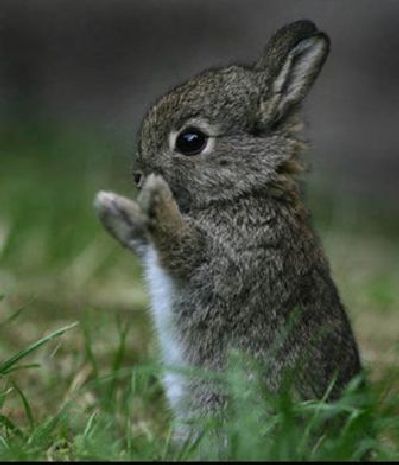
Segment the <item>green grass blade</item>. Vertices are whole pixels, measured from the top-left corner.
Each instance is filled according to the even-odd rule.
[[[4,320],[0,322],[0,327],[2,327],[10,323],[18,318],[21,313],[25,310],[25,307],[20,307],[15,311],[8,317]],[[0,301],[2,300],[1,298]]]
[[[7,360],[0,364],[0,375],[3,375],[7,373],[11,367],[13,367],[17,362],[30,354],[48,342],[77,326],[80,323],[75,322],[71,324],[59,329],[44,337],[40,339],[15,355]]]
[[[129,325],[123,325],[118,319],[118,328],[119,340],[118,347],[114,356],[112,363],[112,369],[111,374],[114,375],[111,380],[108,390],[107,398],[111,401],[115,393],[118,381],[118,373],[121,368],[125,353],[126,349],[126,339],[129,329]]]
[[[12,385],[20,397],[22,401],[26,415],[28,419],[30,427],[30,430],[33,431],[35,426],[35,423],[32,411],[29,402],[23,392],[18,386],[15,382],[11,382]]]
[[[8,430],[20,437],[24,437],[24,435],[22,431],[8,418],[5,416],[0,414],[0,425],[2,425]]]
[[[3,375],[12,373],[18,371],[22,369],[35,368],[39,368],[40,366],[41,365],[37,363],[33,363],[31,364],[30,364],[14,366],[11,367],[3,373],[2,373]]]

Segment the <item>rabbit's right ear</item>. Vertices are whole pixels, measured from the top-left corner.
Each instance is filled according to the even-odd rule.
[[[267,45],[261,57],[254,67],[255,71],[260,74],[260,105],[258,117],[260,125],[271,125],[277,122],[305,97],[319,73],[329,52],[330,42],[327,35],[317,30],[316,26],[310,21],[297,21],[282,28],[274,34]]]

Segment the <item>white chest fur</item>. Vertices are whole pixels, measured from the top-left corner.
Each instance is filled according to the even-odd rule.
[[[145,260],[146,270],[146,278],[150,296],[151,307],[155,326],[159,340],[164,363],[168,367],[182,367],[184,362],[181,348],[179,344],[172,309],[173,302],[176,290],[172,280],[159,264],[156,250],[151,245],[147,251]],[[168,399],[172,407],[175,407],[183,394],[184,386],[184,379],[182,375],[172,371],[166,371],[164,378],[164,383]]]

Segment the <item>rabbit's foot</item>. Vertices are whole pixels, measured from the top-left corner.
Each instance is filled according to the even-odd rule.
[[[166,231],[169,227],[174,230],[180,226],[181,226],[181,216],[167,182],[160,175],[150,174],[147,179],[137,200],[142,210],[147,216],[149,220],[148,227],[154,233],[162,231]]]
[[[172,200],[172,194],[166,181],[161,176],[153,174],[150,174],[147,179],[137,200],[143,212],[145,212],[150,219],[156,219],[159,215],[160,211],[164,205]]]
[[[96,196],[94,203],[96,209],[99,217],[104,226],[110,233],[114,237],[125,246],[136,251],[139,246],[147,242],[147,234],[148,218],[139,205],[134,201],[111,192],[100,191]]]

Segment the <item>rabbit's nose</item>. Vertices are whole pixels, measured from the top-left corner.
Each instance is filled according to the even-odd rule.
[[[135,183],[137,187],[138,188],[140,189],[142,187],[144,179],[144,175],[143,174],[141,171],[135,171],[133,174]]]

